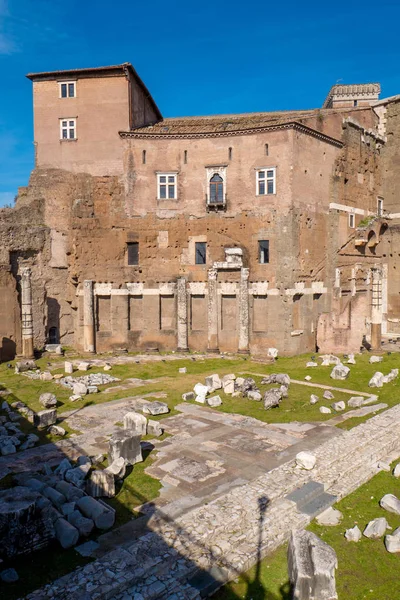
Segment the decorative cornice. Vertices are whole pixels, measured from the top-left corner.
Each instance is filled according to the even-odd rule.
[[[186,133],[160,133],[148,131],[137,130],[125,132],[120,130],[119,134],[122,139],[144,139],[148,138],[155,139],[190,139],[211,138],[230,137],[255,134],[270,131],[276,131],[280,130],[291,129],[318,139],[339,148],[343,148],[343,143],[339,140],[326,135],[316,130],[295,121],[282,124],[268,125],[260,127],[233,131]]]

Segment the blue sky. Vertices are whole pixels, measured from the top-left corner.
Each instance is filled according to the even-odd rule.
[[[360,4],[339,0],[334,3],[256,0],[238,1],[204,0],[200,3],[186,0],[145,2],[130,0],[0,0],[0,66],[1,70],[0,119],[0,206],[13,200],[19,186],[26,185],[33,166],[33,145],[31,83],[24,77],[27,72],[55,70],[132,62],[149,89],[164,116],[223,113],[320,107],[330,87],[340,79],[345,83],[380,81],[383,97],[400,93],[400,47],[399,41],[400,1],[384,0],[378,3],[367,0]]]

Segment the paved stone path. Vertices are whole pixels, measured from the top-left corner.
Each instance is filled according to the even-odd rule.
[[[291,459],[252,481],[231,489],[214,500],[173,519],[155,507],[153,514],[148,515],[147,532],[137,539],[124,544],[88,565],[29,595],[30,600],[64,599],[73,600],[137,600],[171,600],[200,599],[200,589],[203,594],[246,570],[260,558],[271,552],[287,539],[292,528],[303,528],[312,518],[298,509],[296,504],[285,496],[312,480],[323,484],[326,491],[340,498],[346,496],[378,472],[377,461],[390,462],[400,456],[400,406],[396,406],[349,431],[339,430],[336,436],[324,442],[313,450],[318,462],[312,472],[300,470]]]

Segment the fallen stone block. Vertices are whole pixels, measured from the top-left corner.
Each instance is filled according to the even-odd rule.
[[[187,373],[187,369],[186,367],[183,367],[179,368],[179,373],[181,374],[185,374]]]
[[[89,495],[93,497],[115,497],[115,486],[114,475],[110,471],[104,470],[95,470],[91,472],[90,477],[86,485],[86,490]]]
[[[66,431],[65,429],[61,427],[56,425],[53,425],[49,427],[48,432],[52,435],[58,436],[62,437],[66,435]]]
[[[136,434],[134,431],[127,430],[123,430],[112,435],[112,436],[109,442],[109,451],[108,460],[109,464],[113,463],[116,459],[121,457],[124,458],[126,463],[130,465],[136,464],[138,462],[142,462],[143,460],[140,442],[141,436]]]
[[[276,359],[278,356],[278,349],[271,347],[272,348],[268,348],[267,355],[268,357]]]
[[[329,400],[335,399],[334,398],[334,394],[329,390],[325,390],[323,394],[323,398]]]
[[[64,504],[66,500],[63,494],[53,488],[48,486],[43,489],[41,493],[52,502],[52,503],[58,510]]]
[[[309,381],[308,382],[312,380],[312,377],[308,375],[304,377],[305,381]]]
[[[266,391],[264,395],[263,400],[264,408],[267,410],[272,408],[279,407],[280,404],[282,400],[282,392],[277,388],[273,388],[271,389]]]
[[[400,551],[400,536],[396,535],[386,535],[384,541],[386,549],[389,553],[399,553]]]
[[[224,382],[230,381],[234,381],[236,378],[235,374],[231,373],[229,374],[227,374],[222,377],[221,381],[222,385]]]
[[[195,397],[195,402],[202,403],[200,404],[205,404],[206,400],[205,396],[199,396],[199,395]]]
[[[221,405],[222,403],[221,397],[217,395],[210,398],[207,398],[206,403],[211,407],[217,407]]]
[[[340,402],[336,402],[331,405],[332,409],[338,412],[345,410],[346,406],[345,402],[343,401],[338,401]]]
[[[73,396],[84,396],[88,393],[88,389],[86,385],[84,383],[78,382],[74,382],[72,388],[73,392]]]
[[[64,370],[66,374],[72,374],[74,369],[73,368],[73,363],[68,361],[65,361],[64,366]]]
[[[350,368],[342,364],[337,364],[332,370],[330,377],[335,380],[346,380],[348,377],[350,373]]]
[[[104,505],[93,498],[89,496],[85,496],[78,501],[77,504],[80,511],[87,517],[93,520],[97,529],[108,529],[114,525],[115,519],[115,512],[107,509]]]
[[[124,416],[123,423],[124,429],[128,429],[135,432],[139,435],[146,435],[147,425],[147,418],[143,415],[139,413],[133,411],[128,413]]]
[[[391,494],[387,494],[382,497],[382,498],[379,503],[381,507],[389,512],[400,515],[400,501],[395,495]]]
[[[249,400],[260,401],[262,400],[262,395],[260,392],[252,390],[251,389],[248,393],[247,391],[247,397]],[[283,396],[283,393],[282,394]]]
[[[388,527],[388,524],[385,518],[381,517],[370,521],[364,530],[363,535],[371,539],[378,539],[382,537]]]
[[[75,510],[69,514],[67,518],[68,522],[76,528],[81,536],[85,537],[89,536],[92,531],[94,527],[94,523],[93,520],[83,516],[78,510]]]
[[[398,463],[395,467],[393,471],[393,475],[397,478],[400,477],[400,463]]]
[[[55,521],[54,527],[55,529],[56,538],[64,549],[67,549],[75,546],[79,539],[79,531],[64,518],[60,518]]]
[[[359,408],[363,406],[364,402],[364,398],[362,397],[351,397],[348,401],[347,403],[349,408]]]
[[[282,394],[282,398],[288,398],[288,387],[285,385],[281,385],[280,388],[279,388]]]
[[[53,409],[47,409],[34,414],[34,422],[35,426],[39,429],[43,429],[48,427],[56,423],[57,415],[57,411],[54,407]]]
[[[316,457],[312,454],[308,452],[304,451],[302,451],[295,456],[296,464],[302,468],[308,470],[312,470],[314,467],[316,463]]]
[[[15,372],[18,373],[25,372],[31,370],[36,370],[37,368],[36,364],[34,360],[26,359],[25,359],[16,363],[15,368]]]
[[[79,371],[88,371],[90,368],[90,363],[85,361],[83,361],[79,363],[77,368],[78,368]]]
[[[66,481],[60,481],[55,484],[56,490],[63,494],[67,501],[76,501],[85,496],[85,494],[82,489],[79,488]]]
[[[45,408],[51,408],[56,406],[57,404],[57,400],[55,395],[51,393],[44,393],[40,395],[39,400],[40,404]]]
[[[62,476],[66,473],[65,472],[73,468],[71,464],[67,458],[64,458],[56,468],[54,472]]]
[[[319,409],[319,411],[323,414],[331,414],[331,412],[332,412],[330,408],[323,406],[322,405]]]
[[[0,579],[5,583],[14,583],[20,579],[16,570],[12,568],[8,568],[6,569],[1,571],[0,574]]]
[[[208,387],[200,383],[197,383],[194,387],[194,393],[198,396],[205,398],[209,392]]]
[[[310,403],[311,405],[315,405],[319,400],[319,397],[313,394],[311,394],[310,399]]]
[[[69,397],[69,399],[71,402],[75,402],[81,400],[82,400],[82,396],[80,395],[74,394]]]
[[[222,387],[223,391],[225,394],[230,395],[234,393],[235,389],[235,384],[234,380],[227,380],[222,383]]]
[[[389,383],[398,377],[399,370],[397,369],[392,369],[388,375],[384,376],[383,381],[384,384]]]
[[[348,357],[347,364],[351,364],[355,365],[356,363],[354,354],[349,354]]]
[[[309,368],[314,367],[318,367],[318,363],[313,361],[310,361],[306,363],[306,367]]]
[[[383,357],[382,356],[378,356],[372,355],[369,360],[369,362],[370,364],[382,362],[383,361]]]
[[[43,371],[45,372],[40,373],[40,380],[45,381],[51,381],[53,378],[52,374],[48,371]]]
[[[339,524],[343,517],[343,514],[339,510],[329,507],[328,509],[321,513],[316,517],[316,521],[321,525],[326,526],[335,526]],[[361,536],[361,531],[360,534]]]
[[[357,525],[352,528],[346,530],[344,535],[347,540],[348,541],[357,542],[361,539],[361,535],[362,537],[361,531]]]
[[[189,392],[182,394],[182,399],[185,401],[191,401],[195,399],[195,395],[194,392]]]
[[[63,516],[66,517],[73,512],[76,508],[76,503],[74,502],[66,502],[61,506],[60,510]]]
[[[157,401],[154,401],[143,406],[142,410],[144,414],[149,414],[153,416],[163,414],[167,414],[169,411],[168,405],[165,403]]]
[[[110,371],[112,368],[113,367],[109,364],[106,364],[104,367],[104,371]]]
[[[205,378],[205,384],[208,389],[209,393],[211,393],[214,391],[222,388],[222,383],[220,378],[218,374],[214,374]]]
[[[368,385],[370,386],[368,387],[383,387],[383,382],[384,378],[383,373],[379,372],[376,372],[370,380]]]
[[[125,475],[126,469],[126,463],[124,457],[120,457],[116,459],[104,470],[110,473],[115,477],[119,479],[123,479]]]
[[[292,597],[301,600],[337,600],[335,574],[335,570],[338,566],[337,557],[335,551],[313,533],[303,530],[298,531],[292,531],[288,548],[288,565],[289,579],[293,592]]]
[[[69,470],[65,472],[65,481],[72,483],[77,487],[83,487],[83,482],[90,469],[90,463],[85,465],[81,465]]]
[[[8,440],[0,442],[0,452],[2,456],[5,456],[16,453],[16,447],[11,441]]]
[[[163,430],[159,422],[154,420],[149,420],[147,424],[147,434],[150,435],[157,437],[161,436],[163,434]]]

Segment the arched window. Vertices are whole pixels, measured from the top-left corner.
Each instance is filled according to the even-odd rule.
[[[210,180],[210,203],[223,203],[224,199],[223,194],[223,179],[219,174],[215,173]]]

